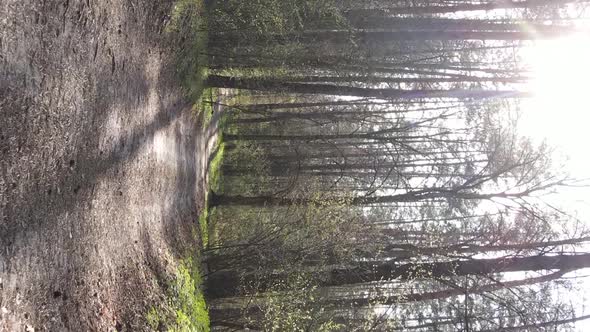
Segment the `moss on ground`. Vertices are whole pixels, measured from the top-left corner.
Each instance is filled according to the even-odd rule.
[[[168,291],[168,297],[167,302],[151,308],[147,314],[147,321],[149,326],[155,330],[162,330],[184,332],[202,332],[210,330],[210,325],[208,312],[204,297],[200,288],[202,283],[198,261],[195,257],[190,256],[180,262],[174,279],[167,285]]]

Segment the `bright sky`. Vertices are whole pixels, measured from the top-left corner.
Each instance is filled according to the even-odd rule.
[[[523,134],[531,137],[536,142],[546,141],[549,145],[555,148],[555,158],[563,162],[565,170],[577,179],[590,179],[590,109],[588,101],[590,90],[588,83],[590,76],[590,35],[580,35],[566,36],[561,39],[539,41],[533,46],[524,51],[523,60],[530,65],[532,80],[527,88],[536,95],[524,100],[522,104],[522,117],[520,123],[520,129]],[[574,204],[578,210],[585,210],[590,218],[590,188],[585,188],[561,190],[561,195],[570,205]]]
[[[588,101],[590,94],[590,85],[588,81],[590,77],[590,34],[578,34],[555,40],[539,41],[523,53],[523,60],[530,65],[532,80],[529,85],[531,92],[536,93],[534,97],[524,101],[522,105],[521,132],[537,142],[545,141],[555,148],[556,158],[564,161],[564,170],[576,179],[590,179],[590,107]],[[590,228],[590,188],[576,188],[574,189],[561,189],[552,199],[572,210],[577,210],[579,218],[587,221]],[[590,305],[588,297],[590,293],[590,278],[584,278],[582,284],[583,294],[577,297],[584,307]],[[577,331],[590,331],[590,319],[576,324]],[[588,275],[590,271],[582,271],[581,275]],[[584,309],[586,315],[590,309]]]
[[[570,156],[571,160],[570,165],[575,172],[588,172],[587,162],[590,158],[588,153],[590,115],[588,104],[588,99],[590,92],[588,81],[590,74],[590,36],[577,35],[555,40],[538,41],[535,46],[528,48],[523,57],[526,62],[530,63],[532,80],[529,87],[536,97],[525,100],[523,106],[524,115],[522,131],[536,139],[546,138],[550,144],[554,145]]]

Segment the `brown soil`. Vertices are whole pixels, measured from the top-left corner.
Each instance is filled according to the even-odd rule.
[[[164,280],[168,278],[179,258],[196,245],[192,234],[202,197],[209,133],[199,129],[174,75],[172,47],[163,30],[173,2],[168,0],[42,0],[1,0],[0,8],[0,331],[137,331],[146,329],[145,312],[164,297]]]

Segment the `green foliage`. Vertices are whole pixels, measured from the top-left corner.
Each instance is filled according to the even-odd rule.
[[[243,141],[232,141],[233,147],[230,151],[226,152],[226,157],[224,161],[224,165],[239,165],[239,169],[247,172],[238,176],[230,176],[227,181],[224,181],[224,185],[220,188],[222,193],[239,193],[245,195],[256,195],[260,193],[261,185],[268,182],[267,174],[269,167],[269,163],[266,157],[266,153],[263,148],[253,142]]]
[[[290,77],[296,73],[296,72],[283,67],[268,67],[260,66],[262,67],[257,67],[241,68],[237,67],[233,68],[226,68],[218,71],[220,75],[236,77],[247,78],[262,78],[275,79],[273,80]],[[243,97],[244,93],[243,91],[238,91]]]
[[[351,242],[355,240],[346,234],[355,234],[362,227],[353,220],[357,218],[358,212],[346,207],[333,206],[323,209],[311,208],[304,206],[284,208],[260,209],[244,207],[234,207],[220,206],[211,218],[215,224],[216,240],[216,246],[227,246],[227,248],[218,250],[216,254],[229,257],[240,255],[248,257],[237,263],[233,268],[247,270],[252,267],[247,259],[253,259],[252,264],[271,269],[277,268],[286,273],[300,273],[302,269],[307,269],[311,266],[326,264],[334,264],[350,261],[353,254]],[[239,246],[246,243],[256,243],[251,246]],[[250,293],[246,284],[246,293]]]
[[[309,277],[304,274],[296,274],[284,285],[280,285],[281,290],[268,292],[262,295],[264,299],[262,309],[264,316],[262,323],[264,331],[287,331],[302,332],[311,330],[321,332],[328,332],[341,330],[343,326],[335,323],[327,316],[324,308],[312,306],[317,295],[317,288],[312,285],[309,281]],[[289,289],[284,290],[285,287]]]
[[[218,141],[218,146],[217,151],[215,155],[211,161],[209,167],[209,188],[214,191],[218,192],[221,187],[222,171],[221,167],[223,163],[225,151],[225,144]],[[221,136],[217,139],[221,140],[222,138]]]
[[[235,147],[228,156],[227,162],[230,163],[247,164],[250,166],[255,167],[259,169],[266,163],[265,158],[265,152],[260,146],[253,142],[245,141],[235,141]]]
[[[216,26],[220,32],[241,31],[250,34],[262,34],[270,32],[280,34],[300,30],[307,26],[322,27],[338,25],[343,21],[332,0],[301,0],[297,1],[287,0],[254,0],[250,1],[234,0],[226,1],[219,1],[213,12],[216,18]]]
[[[201,237],[202,246],[205,248],[209,245],[209,209],[205,207],[199,216],[199,226]]]
[[[237,68],[247,71],[255,71],[263,68],[278,75],[267,74],[263,75],[254,75],[250,73],[246,76],[255,76],[280,78],[287,75],[279,73],[285,68],[307,67],[317,61],[326,54],[327,48],[310,45],[307,41],[307,32],[315,30],[332,29],[345,29],[349,27],[348,22],[336,5],[336,0],[254,0],[250,1],[236,0],[216,1],[211,11],[216,19],[211,21],[212,40],[210,45],[211,53],[216,55],[211,60],[218,69],[231,70]],[[323,50],[321,56],[316,50]],[[232,76],[242,76],[235,72]],[[331,53],[341,54],[340,50]]]
[[[208,64],[208,60],[205,53],[208,42],[207,25],[207,21],[205,13],[205,7],[202,0],[180,0],[176,2],[170,15],[171,19],[166,29],[170,42],[170,47],[174,47],[177,51],[175,62],[178,76],[186,90],[189,97],[194,100],[198,100],[204,88],[204,82],[208,72],[207,68]]]
[[[260,94],[258,92],[246,90],[236,90],[224,100],[224,104],[229,105],[232,112],[232,116],[227,118],[228,120],[240,117],[248,113],[253,114],[248,111],[248,105],[252,105],[268,103],[294,102],[295,98],[287,95],[283,96]],[[226,73],[230,76],[254,75],[265,71],[262,70],[258,71],[254,70],[229,69],[221,71]],[[233,133],[237,133],[237,129],[236,126],[229,126],[223,131]],[[257,115],[261,113],[253,113]]]
[[[158,329],[163,326],[168,331],[189,332],[200,332],[209,331],[209,318],[207,308],[204,297],[199,287],[202,282],[197,263],[192,257],[189,257],[182,261],[178,267],[175,278],[168,286],[168,302],[164,305],[157,307],[152,307],[147,314],[146,320],[152,329]]]

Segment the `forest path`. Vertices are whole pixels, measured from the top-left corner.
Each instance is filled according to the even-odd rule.
[[[135,331],[145,329],[145,311],[163,299],[165,278],[171,274],[179,258],[195,247],[193,231],[203,199],[208,148],[212,129],[202,130],[193,115],[174,74],[173,55],[164,42],[163,28],[174,1],[122,0],[91,1],[83,0],[44,1],[24,0],[3,0],[0,7],[0,331],[105,331],[120,330]]]

